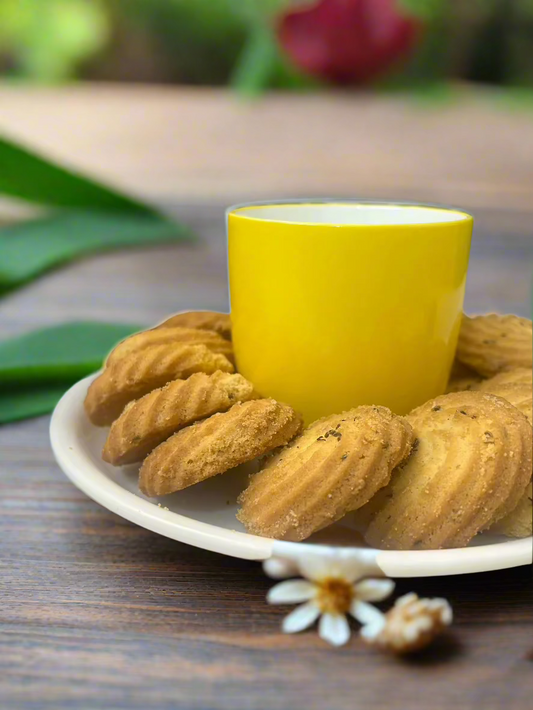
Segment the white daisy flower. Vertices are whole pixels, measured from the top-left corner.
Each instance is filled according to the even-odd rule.
[[[301,604],[283,620],[282,629],[284,633],[295,633],[308,628],[319,619],[318,631],[321,638],[333,645],[341,646],[350,639],[350,627],[346,617],[350,615],[364,625],[370,625],[376,628],[384,624],[384,614],[369,603],[385,600],[394,590],[394,583],[388,579],[365,578],[369,571],[377,572],[373,559],[362,554],[358,556],[339,554],[307,554],[295,560],[272,558],[265,563],[265,572],[277,578],[299,573],[306,579],[295,579],[278,583],[268,592],[267,601],[272,604]]]

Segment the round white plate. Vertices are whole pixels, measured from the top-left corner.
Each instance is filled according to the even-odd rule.
[[[313,542],[299,543],[284,543],[248,534],[235,517],[237,496],[244,486],[250,468],[242,467],[177,493],[157,499],[148,499],[139,492],[137,485],[138,466],[113,467],[102,461],[100,454],[108,430],[94,427],[84,414],[83,401],[93,376],[79,382],[66,393],[58,404],[52,417],[50,431],[52,447],[58,464],[74,484],[91,498],[119,516],[161,535],[208,550],[246,559],[263,560],[282,550],[300,554],[318,543],[338,546],[356,548],[366,547],[359,536],[347,523],[338,524],[315,536]],[[472,573],[532,564],[533,539],[512,540],[485,535],[479,535],[471,546],[461,549],[426,551],[379,551],[375,560],[385,575],[392,577],[418,577]]]

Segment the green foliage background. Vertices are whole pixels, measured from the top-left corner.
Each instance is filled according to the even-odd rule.
[[[20,288],[49,270],[93,252],[130,247],[147,247],[153,244],[189,240],[195,237],[185,224],[170,219],[153,207],[82,174],[74,172],[19,144],[0,136],[0,195],[41,206],[44,210],[39,217],[6,225],[0,226],[0,299],[13,289]],[[79,378],[99,368],[105,356],[117,341],[139,329],[134,325],[82,322],[51,327],[0,343],[0,424],[42,414],[51,410],[65,390]]]
[[[305,87],[310,82],[291,66],[278,47],[273,29],[276,16],[299,0],[0,0],[0,73],[13,79],[47,83],[79,78],[158,81],[203,84],[222,84],[233,82],[250,92],[266,86]],[[533,86],[533,0],[397,0],[399,6],[422,19],[427,27],[416,56],[393,79],[393,83],[408,84],[456,78],[500,84]]]

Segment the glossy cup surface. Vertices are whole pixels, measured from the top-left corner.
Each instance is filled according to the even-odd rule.
[[[239,372],[252,381],[261,394],[289,403],[304,414],[306,421],[362,404],[382,404],[401,414],[444,391],[455,352],[462,311],[473,221],[471,216],[458,210],[414,205],[338,202],[296,203],[241,206],[228,211],[229,276],[234,345]]]

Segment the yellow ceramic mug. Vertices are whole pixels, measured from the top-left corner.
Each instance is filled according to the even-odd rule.
[[[444,391],[454,355],[462,311],[473,220],[465,212],[443,208],[396,204],[309,201],[241,206],[228,210],[229,275],[234,348],[239,371],[263,394],[288,403],[304,414],[306,421],[362,404],[382,404],[401,414]]]

